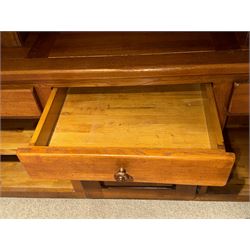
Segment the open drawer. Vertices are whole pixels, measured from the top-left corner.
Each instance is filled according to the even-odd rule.
[[[53,90],[38,124],[29,147],[18,149],[18,156],[30,175],[36,178],[45,178],[94,181],[106,181],[166,183],[173,184],[222,186],[226,184],[235,159],[234,154],[225,152],[222,134],[215,105],[212,89],[210,84],[149,86],[92,88],[59,88]]]

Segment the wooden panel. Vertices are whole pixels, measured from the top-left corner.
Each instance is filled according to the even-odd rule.
[[[28,146],[34,132],[34,130],[18,129],[20,130],[1,130],[1,140],[0,145],[1,143],[0,154],[3,155],[15,155],[18,147],[26,147]]]
[[[40,116],[41,112],[33,92],[33,88],[28,88],[30,89],[2,89],[1,92],[1,109],[0,114],[2,118],[37,118]]]
[[[70,181],[54,180],[43,180],[39,179],[31,178],[27,173],[20,162],[1,162],[1,192],[39,192],[74,192],[73,186]]]
[[[49,56],[50,48],[52,47],[55,40],[57,36],[57,32],[38,32],[38,36],[36,40],[32,46],[27,56],[29,58],[46,58]]]
[[[249,32],[235,32],[236,37],[241,48],[242,49],[249,49]]]
[[[35,87],[35,90],[39,99],[40,103],[42,107],[43,108],[44,108],[47,102],[51,92],[51,87]]]
[[[18,32],[1,32],[1,46],[6,47],[21,47],[22,43],[21,37],[18,34]]]
[[[237,114],[241,115],[246,114],[244,115],[249,115],[249,85],[246,81],[245,83],[235,83],[233,89],[233,93],[232,95],[230,104],[229,109],[230,114]]]
[[[213,89],[217,107],[220,120],[221,127],[223,128],[225,124],[227,115],[228,107],[230,99],[233,83],[232,81],[228,81],[222,80],[224,81],[217,81],[213,83]]]
[[[226,128],[249,128],[249,116],[228,116],[226,126]]]
[[[238,43],[238,41],[235,35],[235,32],[210,32],[210,34],[213,40],[214,45],[216,50],[231,50],[240,49],[240,47]]]
[[[168,76],[200,76],[209,75],[210,77],[214,75],[237,74],[248,74],[249,64],[249,56],[248,51],[223,51],[221,52],[205,52],[183,53],[156,55],[115,56],[108,59],[106,57],[68,58],[14,59],[7,59],[3,58],[2,63],[2,81],[38,81],[42,82],[47,81],[69,81],[88,79],[95,79],[120,78],[131,78],[135,77],[140,78],[157,77],[157,79]],[[120,85],[118,81],[113,85]],[[97,85],[93,82],[92,87]],[[91,80],[88,84],[91,85]]]
[[[67,57],[110,56],[115,56],[120,55],[125,56],[130,55],[153,54],[159,54],[192,51],[204,51],[215,50],[209,33],[203,32],[60,32],[55,42],[51,49],[49,57]]]
[[[124,88],[88,89],[70,89],[66,98],[50,142],[50,146],[79,147],[94,147],[104,148],[108,147],[154,148],[194,148],[199,149],[204,148],[217,148],[217,144],[224,145],[220,128],[209,127],[209,117],[208,112],[205,107],[211,108],[214,105],[204,104],[205,100],[209,103],[209,98],[206,94],[206,90],[201,89],[200,85],[189,85],[187,86],[173,86]],[[210,122],[218,121],[217,117],[213,115]],[[217,141],[215,130],[220,138]]]
[[[24,149],[18,149],[18,156],[21,161],[30,175],[36,178],[49,178],[79,180],[114,181],[114,175],[121,166],[126,169],[128,174],[133,177],[135,182],[169,183],[176,184],[222,186],[226,183],[234,161],[234,155],[230,153],[226,153],[221,150],[183,150],[164,149],[160,150],[140,149],[123,149],[125,148],[113,149],[67,148],[61,147],[41,147],[37,146]]]

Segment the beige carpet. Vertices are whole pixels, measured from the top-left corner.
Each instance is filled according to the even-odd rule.
[[[0,198],[0,218],[250,218],[250,202],[226,202],[172,201],[120,200],[111,200],[75,199],[38,199],[16,198]]]

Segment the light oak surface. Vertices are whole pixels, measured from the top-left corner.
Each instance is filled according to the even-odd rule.
[[[0,152],[1,155],[15,155],[18,147],[26,147],[28,146],[34,132],[34,130],[18,129],[20,130],[1,130],[1,139],[0,143],[1,147]]]
[[[8,192],[12,191],[13,192],[39,192],[37,191],[44,192],[74,192],[73,186],[70,181],[54,180],[44,180],[32,178],[29,176],[20,162],[10,161],[5,162],[1,162],[1,192]]]
[[[210,86],[190,85],[188,86],[175,86],[136,88],[70,89],[68,93],[63,89],[54,89],[45,108],[32,139],[31,147],[18,150],[19,159],[23,162],[30,175],[39,178],[49,178],[79,180],[114,181],[114,175],[120,167],[124,167],[135,182],[167,183],[195,185],[225,185],[234,161],[234,155],[224,151],[223,140]]]
[[[103,148],[107,147],[158,148],[191,148],[204,149],[217,147],[210,141],[203,101],[202,92],[200,85],[193,85],[185,87],[175,86],[147,88],[116,89],[108,90],[93,90],[93,92],[82,89],[70,89],[68,93],[60,114],[56,127],[50,142],[50,146],[81,147],[96,147]]]

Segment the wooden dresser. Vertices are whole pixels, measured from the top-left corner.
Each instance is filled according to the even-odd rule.
[[[6,32],[1,34],[2,41],[1,96],[1,196],[39,197],[112,198],[210,200],[249,200],[248,128],[249,110],[249,62],[248,33],[191,32],[38,32]]]

